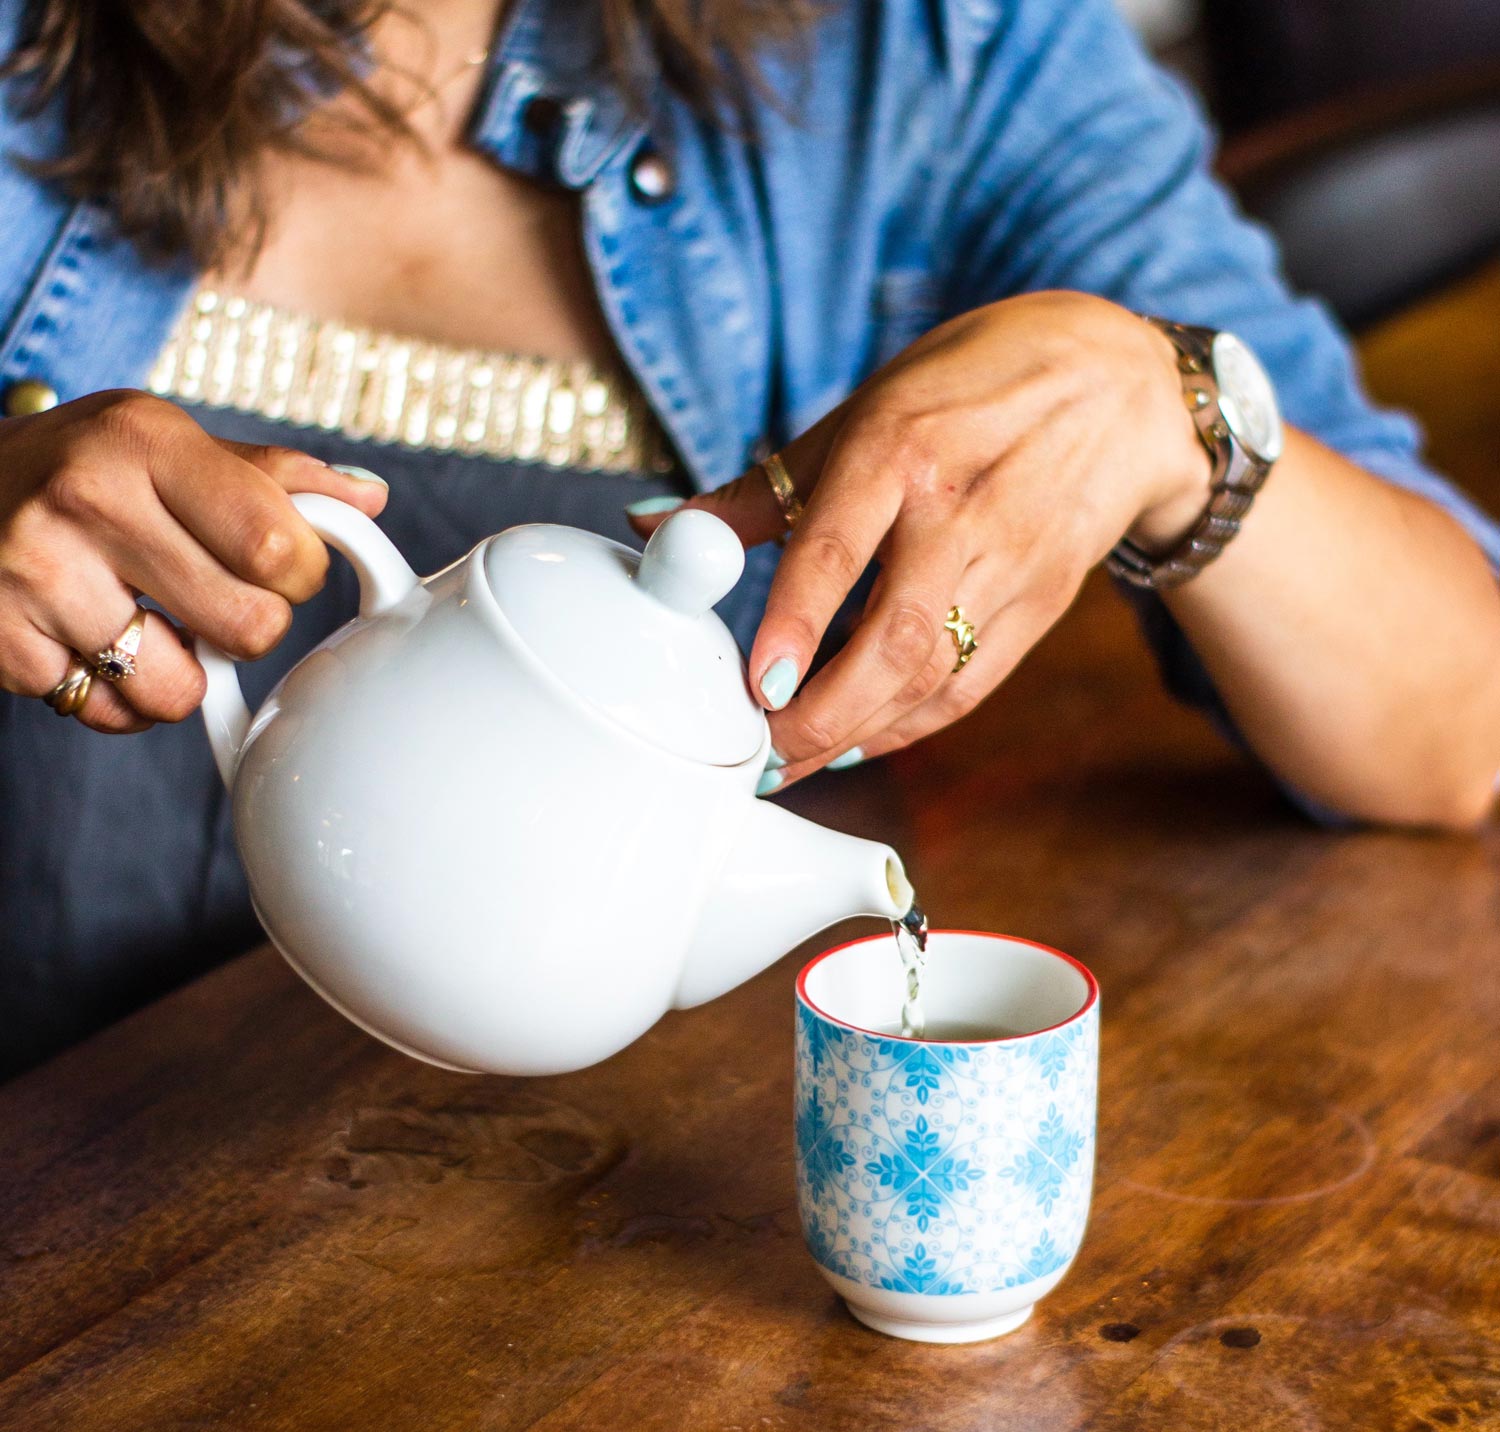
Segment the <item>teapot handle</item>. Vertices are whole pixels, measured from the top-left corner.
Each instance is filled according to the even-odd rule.
[[[375,522],[351,506],[326,495],[305,493],[294,495],[291,501],[315,532],[349,560],[358,576],[360,588],[359,616],[366,619],[395,606],[417,587],[420,581],[395,546]],[[199,637],[194,650],[208,680],[201,710],[216,765],[226,786],[231,786],[251,720],[232,658]]]

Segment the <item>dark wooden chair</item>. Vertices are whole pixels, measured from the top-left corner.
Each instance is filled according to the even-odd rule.
[[[1202,39],[1217,115],[1227,134],[1234,134],[1337,99],[1419,83],[1469,65],[1500,61],[1500,5],[1493,0],[1202,0]]]
[[[1288,275],[1298,288],[1321,295],[1351,328],[1365,327],[1461,276],[1500,252],[1500,64],[1500,60],[1439,78],[1333,100],[1236,137],[1225,148],[1219,166],[1250,214],[1265,223],[1279,238]]]

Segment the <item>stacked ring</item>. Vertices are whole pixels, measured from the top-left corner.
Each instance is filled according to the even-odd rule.
[[[43,700],[57,715],[65,717],[75,715],[81,710],[87,699],[94,674],[90,666],[79,657],[74,656],[63,679]]]
[[[796,493],[793,482],[780,454],[773,453],[759,464],[785,521],[788,533],[795,528],[803,513],[803,505]]]
[[[64,717],[77,715],[85,704],[95,677],[114,683],[122,682],[135,673],[147,610],[138,605],[132,619],[116,641],[90,659],[74,652],[63,679],[42,699],[57,714]]]

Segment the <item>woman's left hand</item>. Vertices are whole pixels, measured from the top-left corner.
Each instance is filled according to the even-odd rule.
[[[749,661],[750,682],[768,712],[784,785],[835,761],[845,765],[900,748],[964,716],[994,689],[1071,604],[1086,574],[1127,533],[1147,548],[1166,549],[1189,529],[1208,498],[1209,461],[1183,405],[1175,351],[1167,339],[1137,316],[1101,298],[1075,293],[1041,293],[1004,300],[943,324],[905,351],[781,454],[806,509],[785,547]],[[728,521],[748,547],[783,535],[785,522],[763,473],[754,469],[725,487],[690,501]],[[824,630],[873,557],[880,571],[860,622],[847,645],[802,688]],[[956,605],[977,628],[978,646],[969,663],[955,672],[956,642],[943,623]],[[634,518],[643,534],[665,518]]]

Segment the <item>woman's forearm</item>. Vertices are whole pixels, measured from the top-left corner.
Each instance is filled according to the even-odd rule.
[[[1500,590],[1478,546],[1454,519],[1429,502],[1372,475],[1303,434],[1289,433],[1285,452],[1236,540],[1198,578],[1164,594],[1168,607],[1202,659],[1239,729],[1259,755],[1283,780],[1312,799],[1358,819],[1469,828],[1487,815],[1500,762]]]
[[[1001,683],[1068,606],[1086,575],[1125,533],[1152,554],[1171,552],[1193,528],[1209,499],[1212,465],[1183,402],[1178,352],[1169,337],[1124,308],[1088,294],[1040,292],[1001,301],[939,325],[782,453],[805,510],[786,544],[750,659],[750,678],[768,710],[778,766],[765,788],[778,788],[827,765],[883,755],[958,719]],[[1439,508],[1295,432],[1237,537],[1207,569],[1164,596],[1248,742],[1275,773],[1313,801],[1356,818],[1415,825],[1475,826],[1487,813],[1500,760],[1500,588],[1472,537]],[[762,473],[754,471],[693,503],[721,514],[749,544],[785,533],[788,519]],[[850,642],[816,672],[812,657],[833,614],[874,555],[881,578]],[[957,632],[979,637],[956,665]]]

